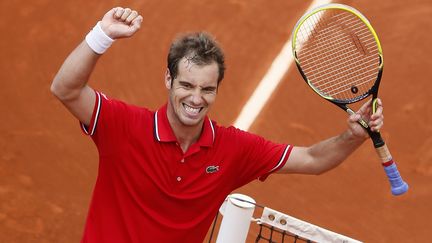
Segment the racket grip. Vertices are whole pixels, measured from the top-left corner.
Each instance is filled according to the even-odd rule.
[[[404,194],[408,189],[409,188],[407,183],[403,180],[397,168],[396,164],[393,160],[391,155],[385,143],[383,142],[381,146],[375,148],[378,154],[381,159],[384,170],[387,176],[391,186],[391,190],[392,194],[396,196],[399,195]]]
[[[395,163],[392,161],[391,165],[385,166],[384,164],[384,169],[387,176],[389,180],[391,186],[391,190],[392,194],[396,196],[399,195],[404,194],[408,189],[409,188],[407,183],[402,179]]]

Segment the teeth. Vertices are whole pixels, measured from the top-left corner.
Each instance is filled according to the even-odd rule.
[[[185,110],[188,112],[197,114],[200,110],[200,108],[193,108],[185,104],[184,103]]]

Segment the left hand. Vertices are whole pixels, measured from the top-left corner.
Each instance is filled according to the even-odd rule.
[[[366,130],[359,124],[357,122],[361,118],[367,122],[370,127],[372,131],[378,131],[383,127],[384,121],[382,101],[378,97],[377,102],[377,108],[375,113],[372,113],[372,99],[362,105],[360,109],[354,114],[349,117],[348,120],[349,129],[354,136],[364,138],[368,138],[369,136]]]
[[[105,14],[101,21],[101,27],[105,34],[107,34],[110,38],[115,39],[130,37],[134,35],[140,28],[143,18],[138,12],[129,8],[115,7],[109,11]]]

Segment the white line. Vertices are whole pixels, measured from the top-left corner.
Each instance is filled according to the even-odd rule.
[[[243,130],[247,131],[253,123],[276,88],[293,63],[292,52],[292,48],[291,41],[292,37],[290,37],[283,47],[280,53],[275,59],[272,64],[270,68],[265,75],[256,88],[252,95],[246,103],[243,108],[236,120],[234,126]],[[326,0],[314,0],[306,11],[308,11],[320,5],[327,4],[332,1]]]

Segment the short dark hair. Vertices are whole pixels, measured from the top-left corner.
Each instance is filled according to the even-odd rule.
[[[212,63],[213,61],[217,63],[219,72],[218,79],[218,85],[224,77],[225,68],[224,55],[222,50],[214,38],[209,34],[205,32],[196,32],[183,35],[175,39],[171,45],[168,55],[167,59],[168,69],[173,80],[177,77],[179,60],[180,61],[183,57],[187,57],[189,61],[195,64],[200,65],[207,65]]]

